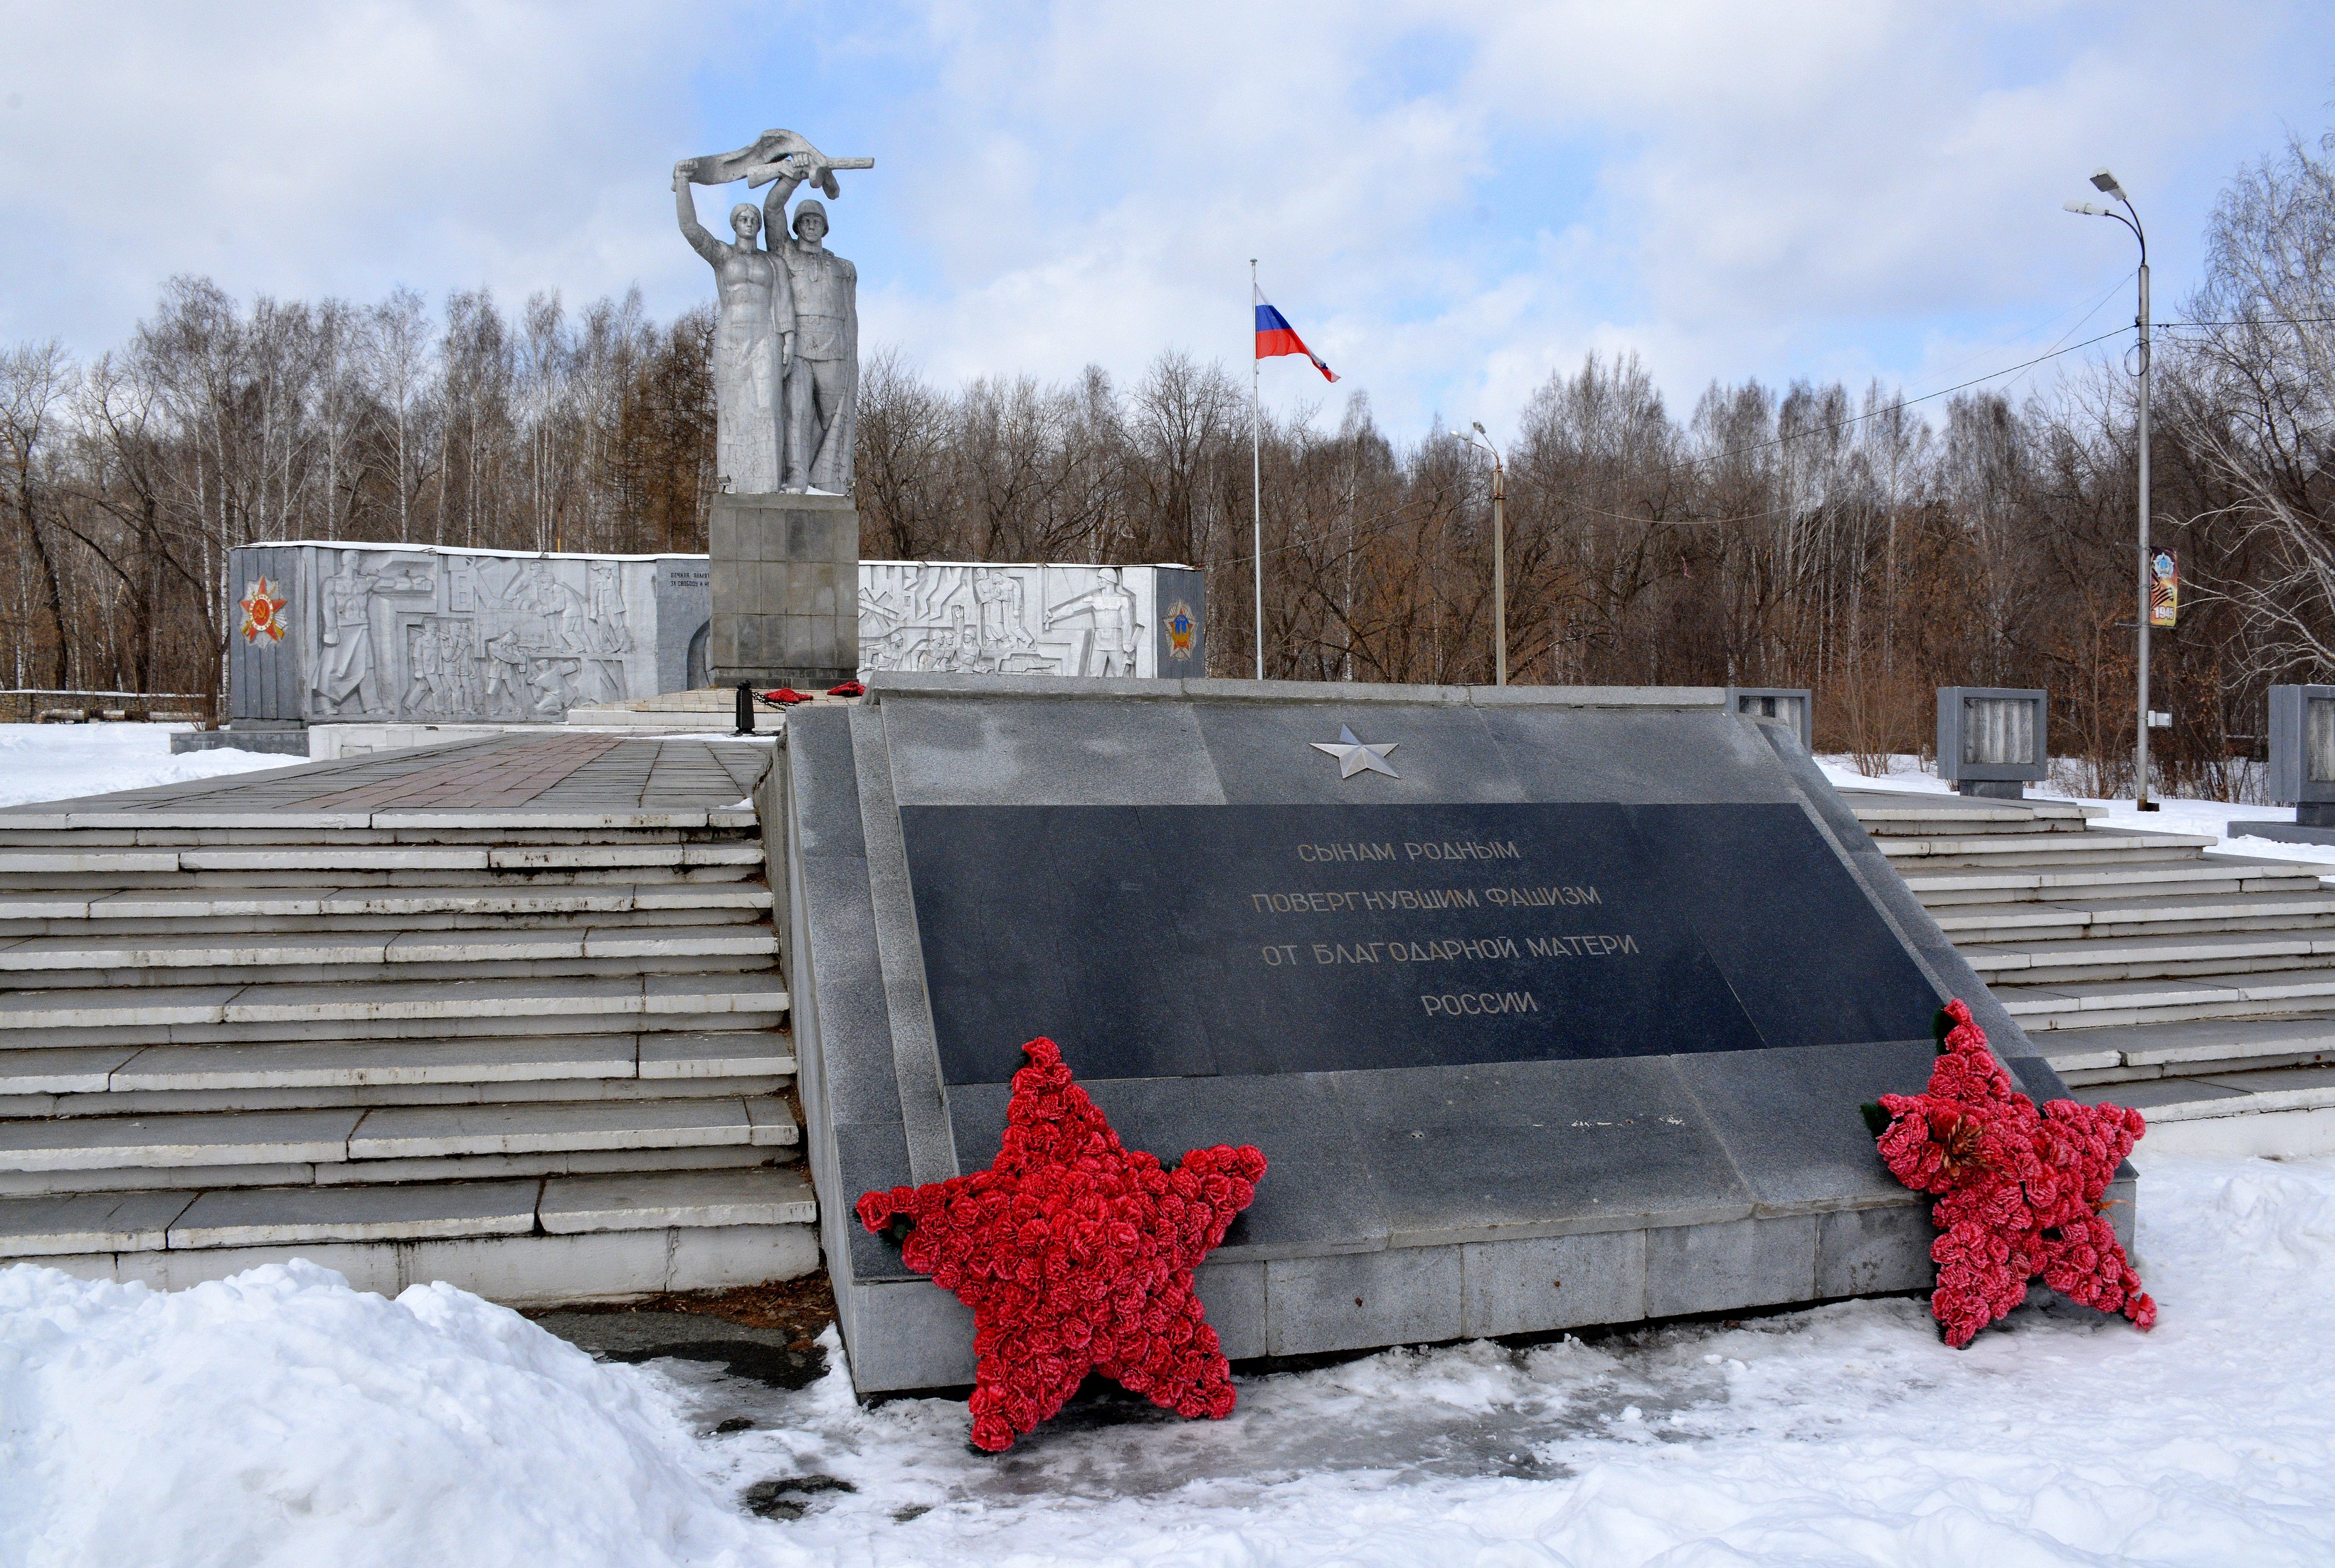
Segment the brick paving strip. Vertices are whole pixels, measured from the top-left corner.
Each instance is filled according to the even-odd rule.
[[[0,822],[10,811],[212,812],[233,815],[315,811],[557,809],[617,812],[705,809],[732,806],[750,792],[767,766],[769,752],[759,747],[699,740],[555,733],[507,735],[392,753],[56,801],[34,802],[0,811]]]

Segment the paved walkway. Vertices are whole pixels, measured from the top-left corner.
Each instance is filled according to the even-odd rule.
[[[250,814],[325,812],[511,810],[618,813],[708,810],[734,806],[749,795],[771,759],[767,745],[635,738],[605,734],[519,733],[65,800],[33,803],[0,812],[0,828],[15,818],[71,814]]]

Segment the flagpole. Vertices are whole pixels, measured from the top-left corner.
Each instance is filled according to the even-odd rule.
[[[1254,586],[1256,650],[1256,678],[1261,682],[1265,678],[1263,595],[1261,498],[1261,362],[1253,354],[1252,418]],[[1252,319],[1255,315],[1254,302],[1257,290],[1256,258],[1252,258]]]

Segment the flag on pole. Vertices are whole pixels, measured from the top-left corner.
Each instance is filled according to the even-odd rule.
[[[1282,315],[1262,294],[1261,288],[1253,284],[1255,321],[1255,359],[1297,354],[1307,357],[1327,381],[1333,382],[1340,379],[1320,357],[1313,353]]]

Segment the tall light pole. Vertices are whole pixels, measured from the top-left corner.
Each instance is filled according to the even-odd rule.
[[[2090,179],[2095,187],[2125,208],[2123,214],[2096,203],[2074,200],[2064,203],[2068,210],[2083,215],[2110,218],[2130,228],[2139,245],[2136,325],[2138,334],[2139,384],[2137,435],[2137,544],[2138,547],[2136,647],[2138,711],[2136,735],[2136,798],[2137,810],[2153,811],[2159,808],[2149,797],[2150,659],[2149,648],[2151,583],[2149,435],[2151,368],[2149,273],[2145,235],[2130,198],[2109,170],[2101,167]]]
[[[1491,455],[1494,465],[1492,504],[1493,520],[1493,554],[1495,584],[1494,626],[1496,662],[1496,686],[1506,686],[1507,661],[1505,613],[1504,519],[1504,463],[1500,453],[1488,437],[1480,422],[1472,422],[1471,444],[1478,444]]]

